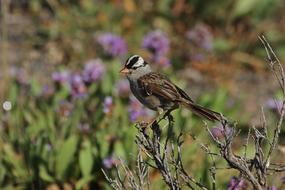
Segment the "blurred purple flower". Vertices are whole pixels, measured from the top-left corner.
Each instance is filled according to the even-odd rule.
[[[45,148],[49,153],[52,149],[52,145],[50,143],[46,143],[48,144],[45,144]]]
[[[170,61],[169,60],[166,56],[169,50],[169,40],[167,36],[161,31],[157,30],[150,32],[145,36],[143,40],[142,47],[148,50],[152,53],[151,57],[151,61],[163,66],[168,66],[170,65]]]
[[[153,54],[158,55],[165,55],[169,50],[169,41],[167,37],[162,31],[157,30],[150,32],[144,37],[142,47],[152,52]]]
[[[204,55],[200,53],[197,53],[191,56],[191,61],[201,62],[202,61],[206,58],[205,57]]]
[[[269,189],[272,190],[276,190],[278,189],[274,186],[273,186]]]
[[[119,36],[115,34],[111,33],[106,33],[99,35],[96,39],[96,41],[102,46],[104,53],[108,55],[109,56],[115,57],[118,56],[122,56],[126,54],[127,52],[127,45],[125,41]]]
[[[73,104],[72,104],[69,102],[65,100],[61,100],[60,102],[59,100],[59,107],[57,111],[61,117],[69,117],[71,115],[73,108]]]
[[[228,184],[227,190],[245,190],[247,189],[247,185],[245,181],[246,180],[244,180],[241,178],[239,178],[235,176],[233,176],[230,181],[229,186]]]
[[[110,169],[118,163],[118,160],[116,159],[111,155],[109,156],[104,159],[103,160],[103,164],[105,168]]]
[[[207,51],[211,51],[213,48],[213,38],[212,34],[209,29],[205,24],[199,23],[200,24],[196,24],[193,29],[189,30],[186,35],[189,40],[193,42],[198,46],[206,50]]]
[[[151,58],[152,61],[164,67],[166,67],[170,66],[170,61],[167,57],[163,56],[161,56],[157,55],[159,56],[153,55]]]
[[[283,103],[283,101],[281,100],[272,99],[268,99],[264,104],[264,107],[273,111],[275,111],[279,112],[282,107]]]
[[[97,81],[102,79],[102,78],[105,73],[105,68],[101,60],[99,59],[94,59],[87,61],[87,62],[84,67],[83,74],[83,80],[88,83],[97,82]]]
[[[87,123],[82,123],[84,124],[80,123],[79,123],[77,127],[81,132],[86,133],[86,134],[90,132],[90,125]]]
[[[62,85],[65,84],[67,84],[69,80],[70,74],[70,72],[68,71],[58,71],[60,72],[56,72],[52,73],[52,78],[54,82]]]
[[[222,126],[220,123],[219,125],[210,129],[210,131],[213,136],[214,137],[218,139],[224,138],[226,134],[226,136],[232,135],[230,134],[234,131],[231,128]]]
[[[110,113],[112,109],[113,104],[113,100],[111,96],[106,96],[108,97],[105,97],[103,104],[103,112],[106,114]]]
[[[144,107],[143,106],[135,97],[131,96],[130,99],[130,105],[128,110],[129,112],[129,116],[131,121],[134,122],[138,120],[139,118],[143,118],[145,119],[150,118],[151,114],[148,110]]]
[[[53,95],[55,91],[54,87],[49,85],[44,85],[42,89],[42,96],[46,98],[48,98],[52,96],[53,96]]]
[[[125,98],[129,96],[130,92],[130,90],[129,83],[127,79],[123,79],[119,81],[118,82],[115,87],[116,94],[121,97]]]
[[[72,97],[77,98],[83,97],[87,95],[87,89],[83,81],[82,77],[78,74],[74,74],[70,76],[69,82],[71,90],[71,93]]]
[[[29,84],[30,80],[29,82],[29,78],[27,73],[24,69],[24,68],[15,67],[11,67],[10,70],[10,76],[14,78],[15,78],[16,81],[20,84],[26,85]]]

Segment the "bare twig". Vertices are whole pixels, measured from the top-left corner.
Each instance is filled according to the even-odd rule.
[[[280,132],[284,117],[285,111],[285,77],[284,70],[278,58],[268,42],[267,41],[265,37],[266,36],[260,36],[259,38],[261,41],[262,42],[267,54],[267,58],[269,62],[270,67],[276,78],[279,84],[283,94],[283,101],[282,106],[280,110],[280,115],[279,120],[274,131],[274,135],[271,143],[270,148],[268,153],[264,164],[268,166],[270,165],[270,156],[271,158],[273,152],[276,148],[276,146],[278,142]]]
[[[233,140],[237,133],[234,126],[231,126],[231,132],[230,133],[226,133],[227,128],[230,127],[230,125],[227,120],[223,120],[222,123],[225,132],[224,133],[224,140],[223,142],[214,137],[212,138],[217,145],[220,150],[220,153],[225,160],[226,160],[228,164],[231,168],[236,169],[247,179],[251,182],[254,188],[258,190],[263,190],[261,186],[258,182],[254,175],[249,168],[248,164],[248,160],[243,157],[237,156],[233,153],[232,148],[232,146]]]
[[[285,166],[280,166],[273,168],[274,167],[269,167],[268,170],[271,170],[275,172],[284,172],[285,170]]]
[[[253,132],[252,136],[255,146],[255,153],[253,158],[247,158],[247,148],[249,141],[251,131],[249,130],[246,141],[245,150],[243,157],[234,154],[232,150],[232,145],[234,138],[237,133],[233,127],[234,132],[231,134],[226,134],[227,127],[231,127],[227,120],[224,120],[221,122],[224,130],[224,141],[219,140],[213,136],[208,128],[207,129],[209,133],[213,140],[216,144],[219,149],[222,156],[227,162],[230,167],[236,169],[240,172],[243,177],[250,181],[254,189],[262,190],[262,189],[267,187],[267,177],[270,164],[270,159],[277,145],[281,128],[283,122],[285,111],[285,81],[283,68],[281,64],[276,55],[269,44],[266,40],[264,36],[259,37],[259,38],[263,44],[267,53],[267,58],[269,62],[270,67],[278,82],[283,93],[283,102],[282,107],[280,111],[280,117],[274,131],[273,139],[269,141],[267,129],[267,124],[264,113],[262,108],[262,129],[258,130],[257,128],[253,127]],[[273,171],[280,172],[285,169],[281,167],[271,167],[270,170]],[[264,152],[265,143],[268,143],[270,147],[268,152],[266,155]]]
[[[249,144],[249,140],[251,132],[251,128],[249,128],[247,136],[245,145],[244,146],[244,159],[248,158],[247,157],[247,149]]]
[[[182,139],[182,132],[176,139],[174,142],[173,124],[173,120],[169,119],[169,123],[167,132],[166,137],[163,143],[162,142],[161,132],[157,123],[154,123],[151,128],[151,135],[148,134],[146,130],[142,130],[138,126],[139,132],[137,136],[136,142],[139,148],[154,162],[156,167],[161,174],[163,179],[170,189],[181,189],[182,184],[181,180],[191,189],[196,189],[197,187],[204,190],[208,189],[202,184],[189,175],[185,170],[183,165],[181,151],[181,147],[183,143]],[[175,153],[177,148],[177,155]]]

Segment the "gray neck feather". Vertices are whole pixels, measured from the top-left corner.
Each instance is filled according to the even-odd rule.
[[[133,82],[135,81],[142,76],[151,72],[152,72],[152,71],[149,65],[148,64],[142,67],[137,68],[136,70],[132,71],[132,73],[128,75],[127,76],[128,79]]]

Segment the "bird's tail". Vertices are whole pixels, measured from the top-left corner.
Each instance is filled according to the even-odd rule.
[[[215,121],[222,121],[222,117],[221,113],[216,112],[209,109],[203,107],[199,105],[192,102],[184,102],[183,100],[182,104],[188,108],[196,115],[209,120],[214,122]]]

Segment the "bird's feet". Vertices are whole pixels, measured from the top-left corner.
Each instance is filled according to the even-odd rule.
[[[142,121],[137,124],[143,129],[146,129],[153,126],[153,125],[157,125],[159,123],[155,120],[157,120],[157,117],[154,118],[150,121],[148,122]]]
[[[161,117],[162,114],[160,114],[156,117],[154,118],[149,122],[147,122],[143,121],[138,123],[141,128],[146,129],[150,127],[154,127],[158,125],[162,119],[166,119],[166,117],[169,123],[175,122],[174,121],[174,119],[172,115],[171,116],[171,111],[173,110],[167,110],[169,111],[165,112],[163,116]]]
[[[137,123],[141,128],[146,128],[148,124],[148,122],[142,121],[141,121]]]
[[[169,110],[163,115],[163,119],[166,119],[166,116],[169,122],[174,122],[174,119],[172,115],[171,116],[171,111],[173,110]]]

